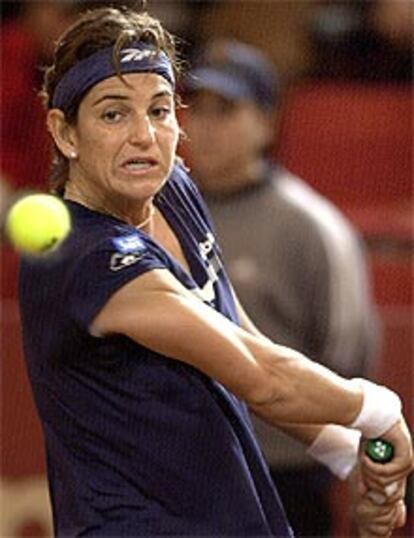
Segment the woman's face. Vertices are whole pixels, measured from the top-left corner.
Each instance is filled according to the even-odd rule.
[[[74,148],[78,158],[71,163],[70,176],[71,181],[82,184],[92,196],[101,198],[144,202],[157,193],[170,174],[174,162],[179,134],[179,129],[175,113],[173,92],[168,82],[159,75],[151,73],[133,73],[124,76],[124,81],[116,76],[107,79],[97,84],[89,91],[80,104],[76,126],[70,126]]]

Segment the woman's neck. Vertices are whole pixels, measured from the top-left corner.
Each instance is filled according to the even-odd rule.
[[[139,229],[146,229],[152,222],[155,209],[152,199],[147,201],[141,205],[130,200],[122,200],[117,203],[113,197],[110,202],[105,197],[88,191],[81,186],[69,180],[66,184],[64,198],[78,203],[85,206],[94,211],[115,217]]]

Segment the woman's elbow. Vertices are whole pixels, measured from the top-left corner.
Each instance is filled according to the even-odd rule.
[[[290,383],[286,382],[278,376],[266,373],[257,385],[252,388],[246,396],[245,401],[251,412],[263,419],[268,421],[274,419],[279,413],[283,414],[283,410],[285,406],[293,397],[293,390]]]

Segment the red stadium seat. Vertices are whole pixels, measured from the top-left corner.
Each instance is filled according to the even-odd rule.
[[[287,96],[283,111],[278,157],[286,166],[303,177],[320,191],[340,205],[370,205],[410,198],[412,194],[412,94],[410,85],[370,85],[354,83],[326,83],[308,82],[300,85]]]

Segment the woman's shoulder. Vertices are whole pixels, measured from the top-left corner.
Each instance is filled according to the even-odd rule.
[[[66,202],[71,216],[71,231],[63,243],[55,250],[40,257],[23,260],[22,266],[32,273],[39,270],[42,275],[60,274],[62,277],[70,274],[74,271],[84,270],[93,271],[101,266],[111,271],[115,271],[136,263],[145,257],[145,261],[157,259],[159,264],[164,261],[163,253],[149,236],[130,225],[108,215],[98,213],[76,203],[72,202]]]
[[[166,195],[174,193],[184,193],[192,197],[197,198],[201,198],[200,192],[192,179],[190,175],[190,170],[184,166],[184,164],[178,161],[174,166],[172,170],[168,180],[165,185],[160,194],[162,195]]]
[[[174,167],[167,182],[157,198],[162,202],[168,201],[169,205],[197,219],[203,220],[210,229],[212,225],[210,214],[203,197],[200,192],[197,186],[190,176],[190,170],[186,168],[183,164],[177,163]]]

